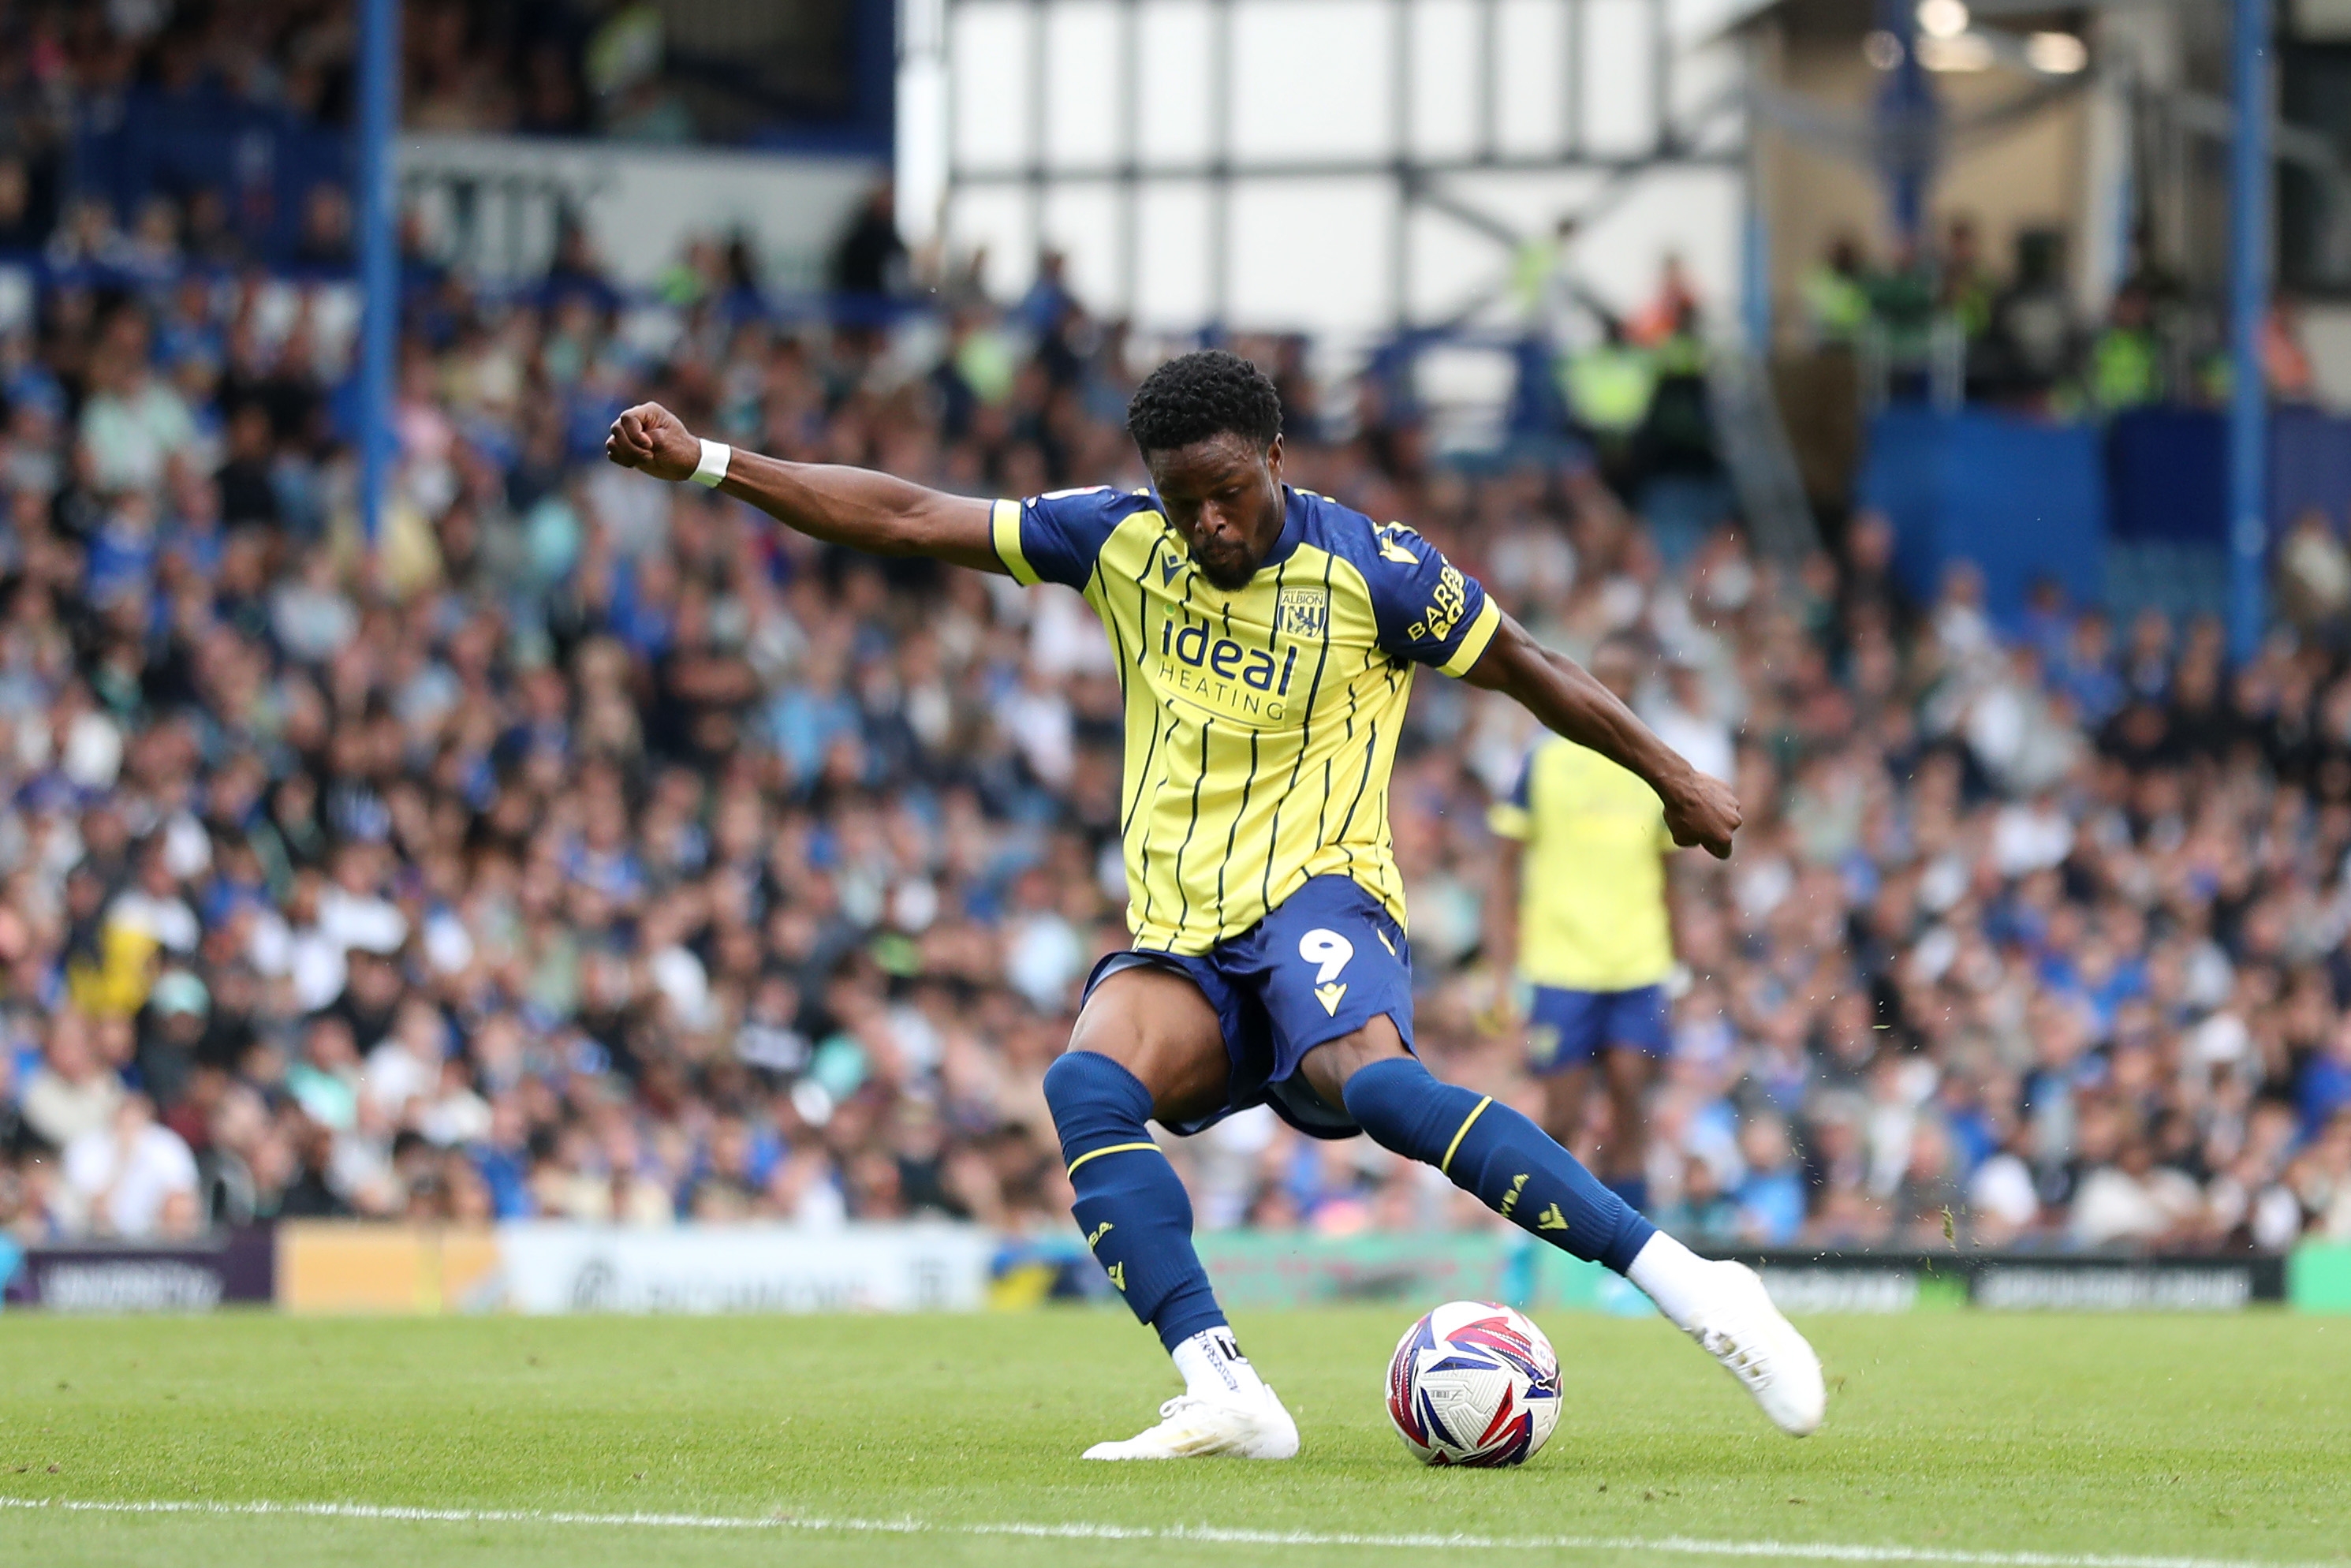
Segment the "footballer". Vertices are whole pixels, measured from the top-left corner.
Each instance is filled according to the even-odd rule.
[[[659,404],[637,405],[612,423],[607,456],[659,478],[711,485],[813,538],[883,556],[918,556],[1081,591],[1109,631],[1125,697],[1123,826],[1132,945],[1095,967],[1068,1048],[1044,1078],[1082,1236],[1137,1318],[1156,1332],[1186,1384],[1140,1436],[1087,1448],[1088,1459],[1290,1458],[1299,1448],[1296,1424],[1239,1350],[1193,1245],[1190,1200],[1146,1124],[1189,1135],[1259,1103],[1318,1138],[1364,1134],[1427,1165],[1537,1239],[1624,1274],[1733,1374],[1781,1430],[1802,1437],[1818,1427],[1825,1397],[1819,1360],[1743,1266],[1703,1260],[1653,1227],[1519,1111],[1433,1077],[1415,1057],[1406,912],[1388,827],[1388,778],[1418,665],[1511,695],[1549,729],[1617,764],[1654,789],[1673,842],[1728,856],[1741,814],[1729,787],[1697,772],[1576,663],[1544,649],[1420,535],[1284,484],[1280,402],[1266,375],[1231,353],[1203,350],[1162,364],[1135,391],[1127,422],[1152,484],[1140,492],[1102,487],[995,502],[942,494],[874,471],[778,461],[698,438]]]

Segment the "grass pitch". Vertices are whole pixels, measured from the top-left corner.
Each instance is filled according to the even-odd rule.
[[[1305,1451],[1290,1464],[1082,1465],[1075,1456],[1091,1440],[1133,1433],[1177,1386],[1155,1344],[1122,1314],[1093,1311],[974,1317],[303,1321],[261,1316],[99,1321],[11,1316],[0,1322],[0,1563],[36,1564],[1131,1564],[1467,1561],[1704,1564],[1760,1542],[1871,1548],[1844,1561],[1954,1561],[1970,1552],[2190,1557],[2239,1565],[2351,1562],[2351,1320],[2283,1317],[2033,1317],[1955,1313],[1807,1322],[1832,1376],[1826,1428],[1802,1443],[1774,1434],[1728,1377],[1661,1322],[1550,1316],[1568,1391],[1560,1430],[1520,1471],[1424,1470],[1388,1429],[1379,1394],[1386,1356],[1410,1313],[1387,1308],[1243,1317],[1241,1340],[1299,1417]],[[443,1511],[448,1518],[72,1511],[47,1503],[343,1504]],[[1157,1535],[979,1534],[969,1526],[1120,1527]],[[1425,1538],[1458,1531],[1490,1543],[1437,1546]]]

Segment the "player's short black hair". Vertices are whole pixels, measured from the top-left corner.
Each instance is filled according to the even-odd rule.
[[[1210,350],[1184,354],[1157,367],[1141,383],[1127,407],[1127,427],[1140,450],[1146,453],[1176,450],[1228,432],[1243,435],[1260,447],[1270,446],[1281,431],[1280,402],[1272,382],[1257,365],[1230,352]]]

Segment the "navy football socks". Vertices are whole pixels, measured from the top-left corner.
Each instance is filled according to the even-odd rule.
[[[1193,1212],[1186,1189],[1145,1128],[1153,1103],[1144,1084],[1127,1069],[1101,1053],[1079,1051],[1063,1054],[1048,1069],[1043,1084],[1075,1194],[1073,1214],[1094,1255],[1137,1317],[1155,1330],[1170,1352],[1194,1335],[1228,1323],[1192,1244]]]
[[[1345,1108],[1367,1134],[1384,1147],[1430,1165],[1520,1228],[1579,1258],[1595,1260],[1622,1275],[1656,1229],[1525,1115],[1489,1097],[1437,1081],[1416,1058],[1381,1060],[1357,1071],[1344,1086]]]
[[[1620,1176],[1608,1179],[1605,1184],[1609,1190],[1635,1211],[1644,1211],[1648,1207],[1649,1198],[1648,1184],[1645,1176]]]

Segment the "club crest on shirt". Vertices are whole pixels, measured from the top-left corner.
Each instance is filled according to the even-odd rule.
[[[1275,630],[1280,635],[1303,639],[1322,637],[1326,629],[1328,613],[1328,590],[1321,586],[1283,588],[1279,593],[1276,609]]]

